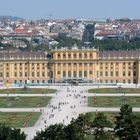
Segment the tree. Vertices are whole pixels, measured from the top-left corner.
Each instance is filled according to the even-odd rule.
[[[94,135],[96,140],[102,140],[100,139],[107,140],[113,140],[114,139],[113,135],[110,131],[106,130],[105,132],[105,127],[109,128],[112,127],[112,123],[111,122],[107,120],[106,116],[102,113],[98,113],[96,116],[94,121],[93,122],[92,127],[93,125]]]
[[[37,132],[37,134],[34,138],[33,140],[65,140],[65,136],[66,138],[64,131],[64,126],[61,124],[57,124],[49,126],[46,130],[45,128],[45,131],[40,130],[42,131],[41,132]]]
[[[91,113],[88,113],[84,114],[80,114],[78,118],[75,120],[71,122],[74,123],[80,128],[81,128],[83,134],[84,132],[85,134],[90,130],[91,122],[91,117],[92,117]]]
[[[91,42],[95,39],[94,38],[95,24],[89,24],[85,26],[85,30],[83,34],[82,41],[85,42]]]
[[[11,128],[2,124],[0,124],[0,140],[25,140],[26,138],[26,136],[23,131],[22,133],[20,129]]]
[[[138,138],[138,133],[137,126],[135,122],[136,122],[136,118],[132,111],[132,108],[128,105],[126,104],[122,106],[120,110],[119,116],[116,117],[117,121],[116,122],[116,126],[114,130],[115,130],[115,135],[119,137],[120,139],[121,140],[137,140]]]
[[[66,140],[84,140],[84,134],[82,132],[82,128],[79,127],[75,122],[71,122],[71,124],[69,124],[69,125],[65,127],[64,132],[66,135]]]

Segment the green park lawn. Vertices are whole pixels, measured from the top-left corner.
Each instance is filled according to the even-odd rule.
[[[43,94],[54,93],[57,91],[55,89],[51,89],[39,88],[30,88],[26,87],[28,88],[21,88],[7,89],[2,89],[0,90],[0,94]]]
[[[40,116],[42,114],[38,112],[38,113],[22,112],[14,112],[16,113],[10,112],[0,112],[0,123],[5,124],[7,126],[13,127],[17,127],[19,128],[23,127],[27,126],[25,127],[30,127],[34,125]],[[30,118],[30,119],[27,118],[31,117]]]
[[[131,97],[125,97],[127,96],[123,97],[125,96],[119,97],[97,97],[97,95],[95,100],[95,97],[88,97],[88,106],[93,107],[97,107],[95,106],[100,107],[119,107],[123,105],[125,103],[126,103],[133,107],[140,107],[140,97],[133,97],[135,96]]]
[[[0,97],[0,108],[26,108],[39,107],[43,107],[47,106],[48,102],[50,101],[51,97]]]
[[[138,88],[119,88],[121,89],[117,88],[99,88],[95,89],[89,89],[88,92],[91,93],[140,93],[140,89]]]

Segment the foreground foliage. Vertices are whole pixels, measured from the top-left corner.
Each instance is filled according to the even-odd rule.
[[[2,124],[0,124],[0,140],[25,140],[26,139],[26,135],[22,132],[21,131],[20,129],[13,129],[9,127],[5,126]]]
[[[116,116],[115,128],[114,125],[110,122],[112,121],[108,120],[106,116],[102,113],[97,113],[93,121],[91,113],[84,114],[80,114],[78,118],[77,119],[73,119],[69,125],[65,126],[62,124],[57,124],[49,126],[45,131],[38,132],[36,136],[35,135],[34,140],[89,140],[89,137],[93,140],[137,140],[140,132],[140,116],[136,116],[132,111],[132,108],[128,105],[126,104],[121,107],[119,115]]]

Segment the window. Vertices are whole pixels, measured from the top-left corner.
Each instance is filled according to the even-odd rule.
[[[68,63],[68,66],[71,66],[71,63]]]
[[[131,82],[130,78],[128,81],[129,85]]]
[[[76,77],[76,71],[74,71],[73,74],[74,77]]]
[[[123,79],[123,83],[125,84],[125,79]]]
[[[22,80],[20,80],[20,83],[22,83]]]
[[[60,72],[60,71],[58,71],[57,73],[59,76]]]
[[[42,80],[42,83],[45,83],[45,80]]]
[[[125,76],[125,72],[123,72],[123,76]]]
[[[74,66],[76,66],[76,63],[74,63]]]
[[[87,71],[84,71],[84,77],[87,77]]]
[[[27,72],[25,72],[25,77],[27,77]]]
[[[110,76],[113,76],[113,71],[111,71]]]
[[[1,71],[0,73],[0,77],[4,76],[3,75]]]
[[[14,75],[14,77],[17,77],[17,72],[15,72]]]
[[[85,52],[84,57],[85,58],[87,58],[87,54]]]
[[[66,64],[66,63],[64,63],[63,65],[65,68]]]
[[[133,76],[136,76],[136,71],[134,71]]]
[[[87,63],[84,63],[84,66],[87,66]]]
[[[106,70],[105,75],[106,76],[108,76],[108,72]]]
[[[116,83],[118,83],[118,80],[116,80]]]
[[[76,58],[76,54],[74,54],[74,58]]]
[[[58,52],[58,58],[60,58],[60,54]]]
[[[79,63],[79,66],[82,66],[82,63]]]
[[[128,72],[128,76],[131,76],[131,72],[129,70]]]
[[[32,72],[32,77],[34,77],[34,72]]]
[[[79,57],[80,58],[82,58],[82,54],[80,52]]]
[[[16,79],[14,83],[17,84],[17,80]]]
[[[82,71],[79,71],[79,77],[82,77]]]
[[[66,58],[66,54],[63,54],[63,58]]]
[[[116,76],[119,76],[119,74],[117,70],[116,72]]]
[[[113,80],[111,78],[111,83],[113,83]]]
[[[37,82],[38,83],[40,83],[38,79]]]
[[[40,73],[38,71],[37,73],[37,77],[39,77]]]
[[[9,77],[9,73],[7,71],[6,73],[6,77]]]
[[[92,74],[92,71],[88,72],[91,74]]]
[[[99,76],[99,72],[97,70],[97,79]]]
[[[92,63],[90,63],[90,66],[92,66]]]
[[[108,82],[107,78],[105,82],[108,83]]]
[[[66,71],[63,71],[63,77],[66,77]]]
[[[71,58],[71,54],[68,54],[68,58]]]
[[[46,76],[45,75],[45,72],[42,72],[42,77]]]
[[[104,81],[100,80],[100,84],[101,83]]]
[[[100,76],[102,77],[103,76],[103,72],[100,72]]]
[[[92,53],[90,53],[90,59],[92,59]]]
[[[68,77],[71,77],[71,71],[68,71]]]
[[[20,77],[22,77],[22,72],[20,72]]]
[[[34,80],[32,80],[32,83],[34,83]]]

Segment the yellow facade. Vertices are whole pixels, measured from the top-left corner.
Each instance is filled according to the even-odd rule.
[[[94,49],[73,49],[69,50],[53,50],[50,52],[52,57],[49,61],[45,55],[41,56],[41,54],[36,57],[36,55],[29,57],[32,53],[27,56],[24,58],[19,56],[14,58],[8,57],[10,58],[5,58],[1,57],[0,60],[0,83],[6,85],[21,83],[23,84],[28,83],[48,83],[49,79],[52,82],[63,82],[69,79],[77,79],[85,81],[90,81],[94,83],[139,83],[140,81],[140,66],[139,57],[134,57],[136,56],[131,57],[125,56],[118,56],[118,57],[110,55],[112,53],[108,52],[107,53],[108,56],[104,56],[104,52],[102,55],[98,50]]]

